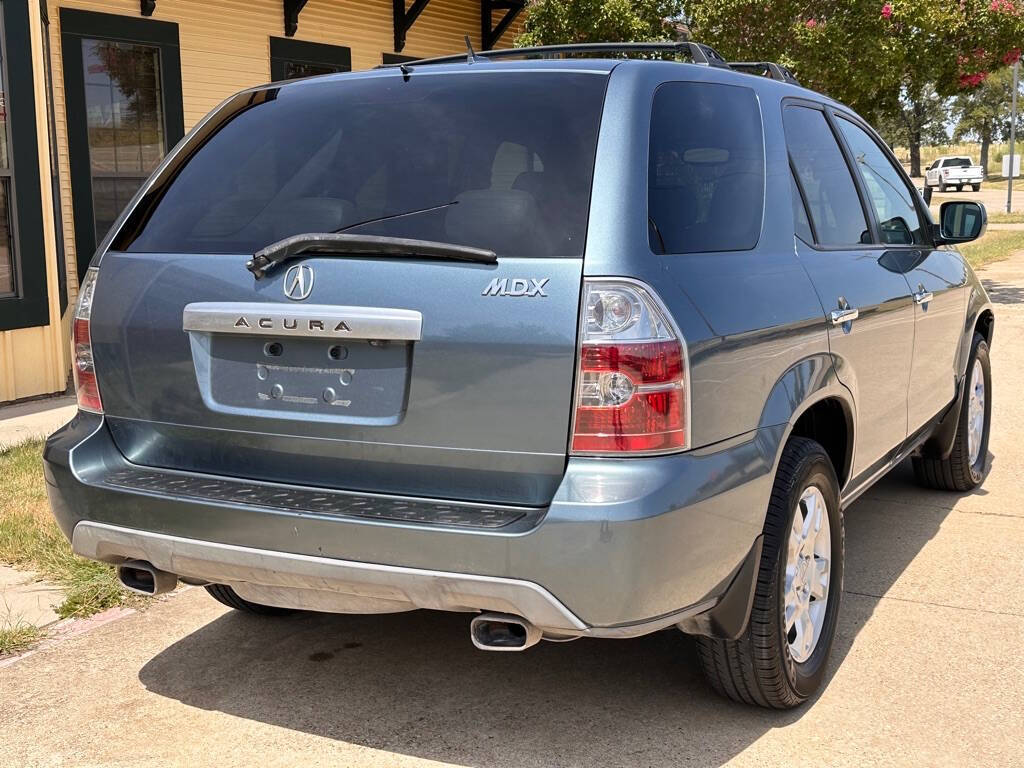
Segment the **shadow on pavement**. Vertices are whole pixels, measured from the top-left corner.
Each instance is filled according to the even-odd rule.
[[[983,279],[982,283],[990,298],[994,304],[1017,304],[1024,303],[1024,289],[1019,285],[997,281],[989,279]]]
[[[717,696],[702,679],[692,641],[674,629],[634,640],[584,640],[563,644],[544,643],[523,654],[483,653],[471,647],[468,615],[419,611],[397,615],[357,616],[307,614],[269,619],[229,612],[165,649],[142,668],[138,677],[149,690],[192,706],[386,751],[466,765],[717,765],[740,753],[770,729],[785,726],[813,713],[814,702],[795,712],[771,712],[734,704]],[[920,503],[921,494],[907,462],[846,511],[847,551],[846,598],[834,649],[830,677],[839,669],[879,599],[938,530],[958,496],[942,494],[945,504]]]

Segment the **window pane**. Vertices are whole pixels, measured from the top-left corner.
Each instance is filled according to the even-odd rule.
[[[62,309],[67,300],[66,267],[59,178],[59,164],[53,95],[53,78],[51,64],[50,28],[45,8],[45,0],[40,0],[40,5],[43,10],[42,40],[43,44],[47,131],[49,148],[51,177],[50,181],[53,211],[56,257],[58,269],[58,280]]]
[[[814,109],[791,106],[784,110],[785,131],[790,156],[802,185],[819,243],[825,245],[853,245],[871,242],[869,230],[849,168],[823,113]]]
[[[763,141],[760,111],[753,91],[740,87],[700,83],[670,83],[660,87],[656,93],[652,113],[649,167],[649,214],[655,226],[650,229],[651,249],[660,252],[677,253],[743,250],[754,248],[759,238],[763,211],[764,169]]]
[[[128,250],[146,252],[251,253],[286,237],[303,232],[331,232],[348,226],[355,233],[440,241],[492,249],[500,256],[543,257],[581,257],[584,244],[597,137],[606,81],[605,76],[575,73],[507,73],[450,77],[379,78],[316,82],[267,91],[267,99],[234,115],[182,167]]]
[[[795,227],[795,234],[807,243],[814,244],[813,236],[808,219],[806,209],[804,204],[795,178],[791,176],[792,200],[793,204]]]
[[[159,49],[152,46],[97,40],[83,40],[83,61],[85,77],[86,110],[92,178],[95,232],[98,240],[102,238],[132,196],[162,159],[166,151],[163,126]]]
[[[288,60],[284,62],[284,69],[285,79],[293,79],[333,73],[344,71],[348,70],[340,66],[327,64],[317,64],[317,63]]]
[[[8,296],[16,293],[11,215],[9,203],[10,195],[10,177],[0,177],[0,296]]]
[[[915,191],[908,187],[902,177],[873,139],[862,128],[847,120],[841,118],[838,122],[853,155],[858,169],[867,187],[869,199],[876,213],[880,226],[882,243],[903,245],[923,244],[926,240],[914,201]]]
[[[5,67],[6,63],[3,55],[0,55],[0,169],[5,170],[11,169],[10,160],[8,109],[8,103],[7,95],[4,89],[5,77]],[[6,53],[1,48],[0,54]],[[0,10],[2,10],[2,4],[0,4]]]

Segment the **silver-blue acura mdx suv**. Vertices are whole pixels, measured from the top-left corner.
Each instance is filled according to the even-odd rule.
[[[466,612],[472,642],[483,650],[516,651],[544,640],[633,637],[675,626],[696,637],[704,669],[717,690],[740,701],[779,708],[797,706],[821,686],[839,615],[844,565],[843,509],[907,456],[923,485],[960,492],[978,486],[985,474],[991,405],[989,354],[995,319],[986,292],[955,246],[983,233],[986,211],[974,202],[947,202],[937,223],[898,162],[872,129],[846,107],[798,85],[787,71],[771,63],[729,64],[705,45],[681,44],[571,46],[465,55],[253,88],[231,97],[196,126],[152,175],[106,235],[81,286],[72,329],[79,414],[45,446],[46,477],[54,514],[79,555],[117,565],[125,586],[152,595],[191,582],[234,609],[266,615],[298,610],[363,613],[432,609]]]

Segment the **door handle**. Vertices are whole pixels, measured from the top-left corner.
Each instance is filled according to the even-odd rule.
[[[913,294],[914,302],[919,305],[926,304],[930,302],[933,298],[933,293],[928,291],[921,290]]]
[[[859,310],[855,308],[842,308],[844,309],[831,310],[830,317],[832,325],[841,325],[856,320],[859,316]]]

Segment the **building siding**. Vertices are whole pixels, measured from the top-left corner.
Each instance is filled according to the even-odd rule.
[[[282,0],[158,0],[152,18],[178,24],[185,131],[232,93],[271,80],[269,37],[284,37]],[[69,311],[59,318],[59,304],[53,300],[57,293],[56,266],[48,187],[43,197],[47,236],[51,326],[0,332],[0,402],[64,390],[69,367],[67,334],[70,310],[78,293],[60,32],[60,7],[139,17],[139,0],[49,0],[49,12],[58,153],[69,303]],[[309,0],[300,15],[294,39],[350,47],[354,71],[380,65],[383,52],[393,52],[392,3],[388,0]],[[402,54],[423,57],[463,50],[465,34],[469,34],[475,48],[480,49],[480,0],[432,0],[408,32]],[[37,31],[33,41],[37,87],[36,115],[45,116],[39,18],[36,12]],[[506,32],[496,47],[508,47],[521,29],[521,16]],[[41,137],[40,170],[49,164]]]

